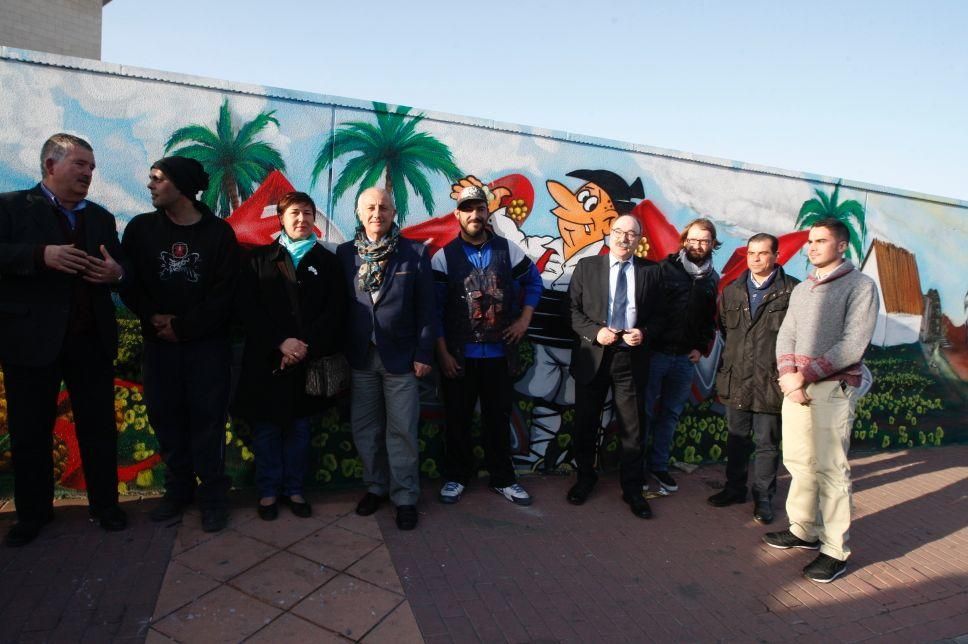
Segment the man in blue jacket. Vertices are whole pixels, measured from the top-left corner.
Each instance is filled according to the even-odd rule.
[[[367,492],[356,507],[357,514],[365,516],[374,513],[388,496],[397,508],[396,523],[401,530],[414,529],[418,519],[416,505],[419,495],[419,455],[418,444],[419,396],[417,379],[430,374],[433,345],[434,292],[429,258],[422,245],[403,238],[394,220],[396,214],[389,193],[377,187],[362,192],[357,202],[358,225],[354,239],[338,246],[337,253],[348,281],[350,297],[347,318],[349,336],[345,354],[352,369],[351,423],[355,445],[362,461]]]

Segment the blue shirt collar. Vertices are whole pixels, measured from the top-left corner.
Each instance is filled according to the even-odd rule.
[[[42,191],[48,200],[59,209],[63,211],[67,211],[58,198],[41,182],[40,185]],[[76,213],[86,208],[87,204],[86,199],[82,199],[69,211]]]

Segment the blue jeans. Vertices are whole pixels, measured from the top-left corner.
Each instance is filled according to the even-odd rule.
[[[307,467],[311,422],[310,418],[293,419],[291,425],[285,430],[277,425],[265,422],[255,422],[253,426],[256,474],[256,483],[261,497],[269,497],[302,495],[305,475]]]
[[[695,367],[686,354],[680,355],[672,355],[653,351],[650,361],[648,378],[644,398],[646,422],[645,442],[650,435],[653,443],[647,454],[647,468],[653,472],[668,472],[671,445],[681,412],[689,398]]]

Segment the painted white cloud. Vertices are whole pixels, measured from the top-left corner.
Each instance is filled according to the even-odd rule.
[[[424,121],[421,129],[437,138],[451,150],[457,166],[485,181],[489,181],[497,177],[492,175],[510,168],[518,172],[540,176],[538,159],[535,154],[525,151],[525,147],[539,139],[504,132],[449,123]]]
[[[40,178],[39,154],[42,144],[51,134],[51,123],[63,123],[63,109],[53,100],[52,91],[58,84],[58,79],[52,74],[37,67],[11,63],[0,65],[0,119],[0,156],[12,170]]]
[[[803,181],[742,171],[636,153],[633,157],[638,166],[654,180],[665,199],[673,205],[687,208],[703,216],[707,216],[724,225],[737,237],[745,238],[757,232],[783,234],[792,231],[799,209],[803,202],[813,196],[812,185]]]

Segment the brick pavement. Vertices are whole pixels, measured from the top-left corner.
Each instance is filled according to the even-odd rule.
[[[398,532],[390,508],[364,520],[351,513],[358,491],[314,495],[314,520],[257,521],[248,495],[238,495],[230,529],[216,536],[201,533],[195,511],[180,523],[153,525],[146,516],[154,501],[127,501],[131,529],[108,534],[88,522],[86,507],[75,501],[58,502],[57,519],[36,542],[22,549],[0,548],[0,640],[5,641],[242,641],[417,641],[438,642],[807,641],[968,641],[968,445],[853,457],[855,513],[849,574],[829,585],[812,584],[799,575],[814,553],[773,550],[758,541],[765,529],[751,521],[751,504],[719,510],[704,503],[722,477],[722,467],[711,466],[678,476],[681,491],[653,502],[656,519],[636,520],[621,502],[615,477],[605,475],[586,506],[575,508],[564,500],[570,477],[525,477],[537,502],[530,508],[515,507],[477,483],[456,507],[435,503],[436,485],[427,483],[418,531]],[[0,514],[0,531],[8,528],[13,517],[5,506]],[[781,479],[781,499],[789,481]]]
[[[927,642],[968,635],[968,446],[943,447],[854,457],[855,517],[850,535],[854,552],[847,575],[826,586],[809,582],[799,572],[816,553],[773,550],[759,541],[766,529],[751,520],[752,504],[715,509],[704,502],[722,479],[722,467],[712,466],[678,476],[680,492],[652,501],[655,518],[647,522],[633,517],[620,499],[616,476],[604,477],[585,506],[571,507],[564,499],[571,477],[528,477],[523,481],[536,498],[531,508],[514,507],[479,483],[455,507],[434,503],[435,488],[426,487],[420,529],[412,534],[395,531],[389,516],[381,516],[379,524],[426,642],[771,641],[797,640],[829,642],[873,641]],[[774,528],[786,527],[782,508]],[[788,477],[783,477],[779,498],[785,498]]]
[[[0,642],[84,642],[101,643],[111,641],[141,642],[145,638],[176,534],[176,528],[151,523],[146,514],[154,502],[133,500],[122,504],[129,515],[129,528],[122,532],[108,533],[89,521],[86,502],[81,500],[57,501],[54,520],[35,541],[20,549],[0,547]],[[14,520],[9,501],[0,509],[0,534],[5,534]]]

